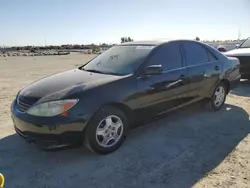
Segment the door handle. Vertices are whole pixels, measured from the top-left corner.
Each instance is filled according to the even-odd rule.
[[[168,84],[169,85],[164,86],[167,88],[170,88],[175,86],[179,84],[183,84],[183,80],[181,79],[180,79],[176,81]]]
[[[219,70],[219,66],[215,66],[214,69],[214,70],[218,71]]]

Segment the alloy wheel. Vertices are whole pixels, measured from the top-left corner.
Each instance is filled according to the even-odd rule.
[[[123,123],[121,119],[117,116],[113,115],[110,115],[102,120],[97,127],[96,132],[96,140],[100,146],[106,148],[114,146],[121,138],[123,133]]]
[[[214,94],[214,104],[216,107],[220,107],[223,103],[225,99],[225,90],[223,86],[219,86],[216,90]]]

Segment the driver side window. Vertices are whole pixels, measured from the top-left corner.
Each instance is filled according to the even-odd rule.
[[[173,42],[169,43],[168,43],[161,46],[156,50],[152,56],[149,61],[149,65],[162,65],[164,71],[172,70],[177,69],[182,67],[182,58],[179,46],[177,43]]]

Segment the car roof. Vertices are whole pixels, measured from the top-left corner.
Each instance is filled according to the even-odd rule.
[[[127,42],[123,43],[117,45],[122,46],[134,46],[143,45],[148,46],[146,45],[152,46],[156,46],[170,42],[176,41],[174,42],[186,41],[199,42],[195,40],[183,39],[166,39],[164,40],[154,40],[138,41]]]

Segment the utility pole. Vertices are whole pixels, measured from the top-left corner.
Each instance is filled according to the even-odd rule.
[[[240,41],[241,36],[241,32],[239,28],[238,30],[238,41]]]
[[[44,38],[45,48],[47,46],[46,41],[46,36],[44,36]]]

